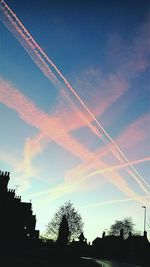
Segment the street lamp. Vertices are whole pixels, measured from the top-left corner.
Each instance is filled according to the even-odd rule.
[[[142,206],[143,209],[144,207],[144,233],[146,230],[146,206]]]

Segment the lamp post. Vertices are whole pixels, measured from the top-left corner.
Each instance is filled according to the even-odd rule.
[[[143,209],[144,207],[144,233],[146,230],[146,206],[142,206]]]

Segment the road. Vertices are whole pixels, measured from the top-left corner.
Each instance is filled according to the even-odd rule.
[[[140,265],[126,264],[128,263],[121,262],[117,262],[113,261],[103,260],[92,258],[86,257],[82,257],[83,259],[88,260],[89,260],[98,264],[98,266],[103,267],[141,267]]]

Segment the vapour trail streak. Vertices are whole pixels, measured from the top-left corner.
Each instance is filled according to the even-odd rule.
[[[0,8],[2,12],[0,17],[2,21],[7,27],[15,36],[20,42],[31,57],[50,81],[54,84],[61,88],[62,86],[59,80],[51,70],[49,66],[50,65],[55,71],[62,80],[68,89],[70,90],[90,116],[96,123],[100,131],[100,134],[103,134],[106,139],[106,140],[102,139],[105,144],[109,141],[112,144],[119,155],[119,159],[122,163],[123,161],[127,162],[132,172],[130,172],[130,173],[135,180],[139,183],[139,180],[146,184],[144,179],[143,178],[137,171],[124,154],[119,147],[101,125],[93,114],[77,93],[75,91],[60,71],[55,65],[48,57],[41,48],[35,41],[20,21],[10,8],[6,4],[3,0],[0,0]]]
[[[116,165],[106,168],[98,170],[94,172],[93,172],[86,176],[87,177],[95,176],[95,175],[106,172],[110,172],[116,170],[121,169],[125,167],[127,167],[130,165],[127,163],[123,163],[125,164]],[[150,161],[150,157],[146,157],[146,158],[141,159],[130,162],[132,164],[138,164],[143,162]],[[150,189],[150,186],[148,184],[147,185]]]
[[[64,143],[63,147],[66,148],[70,149],[65,141],[65,139],[62,140],[65,142],[60,142],[59,137],[60,136],[55,136],[53,130],[51,133],[50,129],[54,127],[53,120],[52,120],[45,114],[36,108],[32,102],[30,102],[18,91],[10,86],[6,83],[2,84],[0,84],[0,99],[2,103],[13,109],[18,112],[19,116],[25,121],[29,124],[41,130],[45,135],[51,137],[49,138],[53,140],[59,144],[61,143],[61,145]],[[82,179],[77,179],[74,181],[66,181],[66,183],[61,184],[52,189],[47,191],[46,193],[45,190],[42,194],[49,194],[55,199],[65,194],[69,191],[73,191],[72,192],[82,184]],[[112,179],[109,179],[112,183],[116,185],[119,190],[128,195],[136,200],[137,196],[128,186],[126,182],[122,178],[117,175]],[[55,129],[59,129],[59,126],[64,129],[61,124],[55,124]],[[83,150],[81,154],[81,149],[77,151],[76,150],[77,154],[84,156]],[[143,191],[147,193],[144,187],[143,185]],[[45,202],[48,201],[49,197],[50,196],[47,197]],[[103,168],[108,166],[103,164]],[[50,128],[49,130],[49,126],[47,129],[47,125],[49,124]],[[64,130],[63,132],[63,136],[65,134]],[[92,158],[91,154],[88,155]],[[77,143],[74,145],[77,146]],[[75,150],[73,150],[74,152],[75,154]],[[44,202],[43,199],[42,202]],[[69,142],[70,144],[70,139]],[[142,184],[141,187],[142,189]]]
[[[79,156],[86,162],[87,158],[92,160],[94,156],[94,158],[100,165],[100,163],[94,154],[90,152],[68,135],[68,131],[62,123],[54,118],[49,118],[48,114],[44,113],[38,109],[35,105],[24,96],[15,88],[12,87],[9,83],[4,81],[0,82],[0,101],[8,107],[16,111],[22,120],[23,120],[27,123],[39,129],[45,135],[55,142],[75,155],[79,157]],[[44,191],[39,195],[48,195],[45,198],[45,202],[49,201],[49,194],[55,199],[67,193],[73,192],[82,185],[82,183],[88,178],[80,176],[82,177],[79,179],[73,179],[65,180],[65,182],[60,184],[56,186],[52,189]],[[105,172],[103,175],[107,180],[115,185],[120,191],[136,200],[138,196],[128,185],[126,181],[119,175],[115,173],[110,177],[105,176]],[[142,190],[146,193],[148,193],[143,185],[139,180],[139,184]],[[105,163],[101,162],[101,167],[106,168],[108,167]],[[60,132],[61,128],[61,134],[56,135],[56,132]],[[44,199],[41,201],[44,202]]]
[[[40,68],[47,78],[50,78],[51,76],[51,82],[56,85],[57,81],[57,78],[48,66],[44,60],[44,53],[39,46],[34,40],[21,23],[16,16],[11,10],[5,3],[5,2],[1,0],[0,3],[0,8],[2,12],[0,12],[0,18],[5,25],[13,34],[16,38],[21,44],[37,65]]]
[[[17,17],[11,10],[4,2],[3,0],[0,0],[0,10],[2,7],[2,13],[0,13],[0,18],[5,25],[12,33],[21,44],[26,51],[36,64],[41,70],[48,79],[57,87],[61,90],[64,89],[62,84],[52,71],[50,67],[53,67],[53,70],[55,65],[53,63],[47,56],[43,51],[41,48],[35,41]],[[82,119],[87,122],[88,127],[90,128],[92,132],[98,136],[100,138],[101,138],[100,134],[96,127],[92,125],[90,120],[83,114]]]
[[[97,203],[86,205],[79,207],[82,208],[88,208],[97,207],[102,205],[106,205],[120,203],[124,202],[135,201],[135,199],[131,198],[127,198],[125,199],[111,200]],[[149,199],[149,196],[140,196],[142,197],[138,197],[137,200],[140,199],[138,200],[143,199]]]

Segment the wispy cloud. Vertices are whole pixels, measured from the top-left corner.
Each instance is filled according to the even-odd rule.
[[[31,101],[24,96],[15,88],[5,81],[1,81],[0,86],[0,101],[8,107],[16,111],[21,119],[33,127],[36,127],[41,133],[33,139],[26,140],[24,152],[24,159],[23,164],[26,168],[29,174],[32,170],[31,162],[34,156],[41,152],[44,146],[41,141],[47,138],[51,140],[67,150],[82,161],[82,166],[80,165],[72,170],[68,171],[65,177],[65,182],[52,190],[55,196],[59,196],[67,192],[75,191],[76,186],[86,179],[84,174],[91,170],[90,167],[103,168],[108,168],[107,164],[102,161],[102,157],[97,159],[97,152],[92,152],[72,136],[71,131],[79,128],[83,126],[88,126],[94,134],[96,134],[108,147],[114,157],[122,163],[128,166],[130,175],[134,178],[144,192],[148,191],[143,184],[142,178],[131,163],[124,154],[116,142],[111,137],[102,126],[97,119],[95,115],[100,116],[129,89],[131,79],[142,72],[147,68],[148,64],[147,58],[149,49],[143,40],[145,40],[145,27],[140,33],[144,38],[136,38],[131,47],[127,50],[126,57],[123,56],[126,54],[121,54],[124,58],[122,65],[118,64],[119,68],[113,73],[108,73],[107,75],[101,74],[101,78],[99,84],[102,93],[106,91],[106,88],[109,88],[107,92],[102,98],[100,108],[94,108],[91,110],[84,100],[84,97],[81,98],[77,91],[75,91],[52,61],[50,60],[16,16],[2,0],[0,4],[1,12],[1,19],[8,28],[19,41],[45,75],[54,85],[60,89],[61,93],[69,103],[72,112],[68,117],[64,116],[65,110],[58,117],[56,113],[51,116],[38,109]],[[108,177],[106,173],[103,173],[103,176],[116,186],[120,190],[127,195],[133,198],[138,199],[136,193],[132,190],[124,179],[114,171],[112,177]],[[78,103],[78,107],[66,91],[67,88],[70,91]],[[94,99],[93,104],[97,107],[98,99],[100,99],[99,95],[94,95]],[[93,71],[93,80],[96,82],[94,77],[95,73]],[[142,133],[137,141],[142,139]],[[78,173],[78,180],[74,178]],[[72,175],[70,180],[68,175]],[[86,94],[85,98],[90,97]],[[93,163],[88,165],[89,161]],[[139,56],[136,58],[137,52]]]
[[[123,147],[127,148],[132,147],[140,143],[140,142],[148,140],[149,138],[150,131],[149,130],[150,118],[150,114],[145,114],[138,118],[124,129],[120,135],[121,136],[117,139],[117,143],[122,147]]]
[[[149,43],[150,37],[149,24],[150,20],[148,16],[144,22],[141,26],[135,33],[135,34],[131,40],[124,40],[114,33],[114,34],[111,33],[108,44],[108,49],[107,47],[108,55],[108,61],[113,65],[113,69],[120,74],[126,79],[129,80],[133,79],[138,75],[142,73],[149,67],[150,61],[149,62],[150,47]]]
[[[129,166],[129,163],[123,163],[125,164],[120,164],[107,167],[103,169],[101,169],[89,174],[87,177],[96,176],[94,175],[100,174],[106,172],[112,172],[113,170],[117,170],[122,169]],[[137,160],[131,161],[129,162],[134,165],[137,164],[145,162],[150,161],[150,157],[147,157],[145,158]]]
[[[104,142],[105,143],[109,141],[120,156],[120,158],[124,161],[129,162],[127,158],[115,142],[102,126],[97,119],[83,100],[79,95],[69,83],[57,67],[47,56],[43,51],[41,48],[35,41],[24,26],[10,8],[6,5],[4,1],[3,0],[0,4],[1,11],[1,19],[8,28],[20,42],[43,72],[53,83],[61,89],[65,86],[72,93],[91,119],[95,122],[96,126],[91,125],[91,124],[88,120],[88,125]],[[131,163],[130,165],[130,173],[133,172],[140,177],[140,176]],[[52,73],[51,69],[52,67],[53,71]],[[69,141],[69,135],[67,138]],[[81,153],[81,149],[78,147],[80,151]],[[41,62],[42,64],[43,67],[41,67]],[[45,70],[45,66],[46,68],[46,73]],[[74,146],[75,142],[73,142]],[[55,75],[54,73],[55,70]]]
[[[52,140],[70,152],[77,157],[81,158],[82,160],[86,160],[86,159],[91,157],[91,153],[85,147],[72,137],[70,135],[68,132],[68,126],[65,127],[65,125],[59,117],[54,117],[50,116],[37,108],[31,101],[24,96],[15,88],[8,83],[8,82],[1,80],[0,83],[0,101],[8,107],[16,111],[22,120],[23,120],[28,124],[40,130],[42,133],[44,135],[51,140]]]
[[[14,180],[17,185],[17,193],[19,193],[23,191],[25,191],[30,188],[31,182],[31,178],[37,175],[37,168],[33,168],[33,166],[27,169],[22,158],[23,157],[20,157],[16,154],[15,153],[11,153],[1,149],[0,154],[0,161],[5,163],[8,164],[13,171],[13,174]]]
[[[55,187],[48,190],[45,190],[34,194],[31,196],[41,197],[43,197],[38,200],[39,205],[44,205],[45,203],[49,203],[65,195],[73,193],[80,190],[78,189],[81,188],[84,190],[84,183],[87,179],[82,176],[80,177],[77,173],[76,178],[76,179],[66,179],[68,180],[64,182]],[[145,198],[138,194],[128,185],[124,178],[119,175],[115,172],[112,172],[111,176],[109,176],[105,173],[103,173],[103,177],[110,183],[116,186],[118,190],[131,199],[145,204]],[[149,193],[143,188],[143,190],[146,194],[146,197],[149,197]]]
[[[16,89],[12,87],[9,83],[5,81],[0,81],[0,101],[8,107],[15,110],[22,119],[27,123],[34,127],[38,128],[46,137],[60,145],[69,151],[74,155],[82,159],[83,163],[94,159],[97,165],[104,168],[108,167],[106,164],[98,160],[93,152],[91,152],[71,136],[70,136],[68,132],[68,127],[66,130],[64,123],[56,117],[51,117],[46,114],[38,109],[31,101],[25,97]],[[65,183],[52,190],[54,195],[62,195],[68,191],[75,190],[76,186],[83,183],[81,181],[85,180],[85,176],[81,177],[78,172],[74,173],[72,171],[71,179],[67,179],[67,174]],[[104,173],[103,176],[116,186],[120,190],[131,197],[136,198],[136,195],[128,185],[124,179],[116,173],[113,173],[113,176],[109,177]],[[36,153],[40,151],[41,147],[37,146],[36,151],[34,147],[31,149],[33,143],[28,141],[30,145],[30,150],[27,144],[26,151],[26,155],[29,155],[31,157]],[[139,182],[142,190],[145,191],[144,186]],[[33,142],[40,141],[41,135]],[[79,175],[77,179],[74,180],[75,175]]]
[[[40,153],[42,152],[44,148],[47,144],[48,142],[48,138],[44,137],[46,136],[41,132],[38,134],[33,138],[27,138],[25,142],[24,149],[24,153],[23,157],[24,159],[22,163],[24,166],[24,168],[30,177],[30,173],[32,173],[33,167],[31,163],[34,158],[35,157]]]

